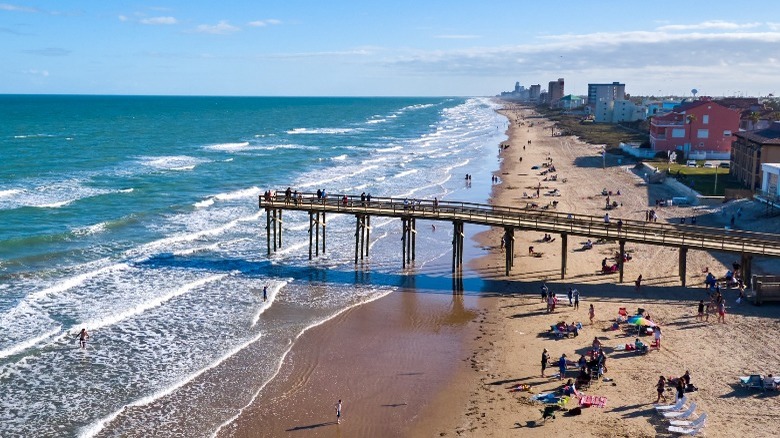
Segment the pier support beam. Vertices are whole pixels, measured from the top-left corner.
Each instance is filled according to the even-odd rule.
[[[751,287],[752,283],[752,262],[753,256],[749,254],[744,254],[744,252],[741,256],[741,262],[740,273],[744,283],[747,287]]]
[[[687,266],[687,257],[688,247],[682,246],[679,251],[679,260],[678,264],[679,268],[679,276],[682,286],[684,287],[686,286]]]
[[[309,260],[312,260],[313,252],[312,254],[313,248],[313,234],[314,232],[313,227],[315,226],[314,219],[314,213],[310,211],[309,212],[309,232],[308,230],[309,236]]]
[[[322,230],[322,250],[323,256],[326,252],[325,238],[326,234],[326,225],[325,212],[322,212],[321,224]]]
[[[402,268],[406,269],[407,260],[407,256],[406,252],[407,246],[407,242],[408,218],[401,218],[402,222]]]
[[[455,274],[462,275],[463,252],[464,232],[464,225],[462,221],[454,221],[453,224],[454,228],[453,237],[453,254],[452,273]]]
[[[567,233],[562,233],[561,236],[561,279],[564,280],[565,276],[567,264],[567,243],[568,237]]]
[[[360,246],[361,234],[362,230],[361,225],[361,215],[356,215],[355,242],[355,253],[354,262],[357,266],[358,262],[359,251],[362,255],[362,246]]]
[[[366,215],[365,218],[366,218],[365,237],[365,254],[367,258],[369,256],[370,238],[370,231],[371,227],[370,222],[370,215]]]
[[[319,239],[320,231],[320,217],[321,213],[320,212],[316,212],[315,229],[315,256],[319,257],[319,253],[320,237]]]
[[[503,237],[505,253],[505,275],[509,276],[513,266],[514,258],[514,227],[504,227],[504,235]]]
[[[270,209],[266,208],[266,212],[267,220],[266,226],[267,248],[267,255],[270,256],[271,254],[271,214]]]
[[[277,210],[275,207],[273,210],[272,208],[273,236],[273,251],[276,252],[277,250]]]
[[[618,257],[619,277],[619,283],[623,283],[624,277],[624,260],[625,246],[626,240],[619,240],[619,253]]]
[[[281,207],[278,211],[278,217],[277,221],[278,227],[278,246],[280,250],[282,247],[282,226],[283,222],[282,217],[282,211]]]
[[[413,262],[416,258],[416,218],[412,217],[410,220],[411,224],[410,236],[411,240],[411,259]]]

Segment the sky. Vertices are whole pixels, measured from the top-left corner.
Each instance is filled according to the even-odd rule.
[[[586,94],[588,83],[625,82],[627,94],[689,96],[694,88],[700,96],[763,96],[780,93],[780,2],[773,0],[724,1],[720,0],[626,1],[422,0],[411,1],[283,0],[146,0],[124,1],[76,0],[0,0],[0,94],[218,95],[263,96],[486,96],[513,89],[515,82],[528,86],[565,78],[566,93]]]

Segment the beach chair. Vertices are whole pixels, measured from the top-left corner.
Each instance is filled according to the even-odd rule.
[[[707,418],[707,414],[703,412],[697,419],[692,421],[684,420],[674,420],[670,421],[670,425],[674,426],[692,428],[697,428],[702,427],[705,423]]]
[[[684,395],[683,397],[678,399],[675,404],[669,405],[661,405],[655,406],[656,412],[664,412],[681,411],[685,409],[685,405],[688,401],[687,396]]]
[[[690,404],[687,410],[682,411],[666,412],[662,412],[662,414],[665,418],[670,419],[681,420],[689,418],[694,412],[696,408],[696,402]]]
[[[703,430],[703,425],[699,427],[690,428],[675,426],[669,426],[669,432],[678,434],[683,435],[688,435],[690,436],[699,434]]]
[[[749,376],[744,376],[740,377],[740,386],[753,389],[764,389],[763,379],[764,381],[763,375],[751,375]]]

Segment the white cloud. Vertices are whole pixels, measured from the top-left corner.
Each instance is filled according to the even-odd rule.
[[[737,23],[720,20],[714,20],[691,24],[666,25],[658,27],[657,30],[662,31],[691,30],[711,29],[728,30],[734,30],[752,28],[758,27],[762,25],[762,23]]]
[[[0,3],[0,10],[20,12],[25,12],[36,13],[41,11],[39,9],[22,6],[15,5],[4,3]]]
[[[229,24],[226,20],[221,20],[215,25],[208,25],[204,24],[196,26],[195,32],[199,33],[216,34],[223,35],[232,33],[236,32],[240,30],[240,28]]]
[[[49,76],[49,72],[47,70],[43,70],[32,69],[22,72],[25,73],[29,75],[47,77]]]
[[[128,17],[124,15],[119,15],[118,17],[119,21],[124,22],[128,21]]]
[[[279,20],[275,19],[268,19],[264,20],[259,20],[253,21],[248,23],[249,26],[256,27],[265,27],[271,25],[277,25],[283,23]]]
[[[152,25],[173,25],[179,23],[175,17],[167,16],[160,16],[158,17],[153,17],[141,19],[140,22],[141,24]]]
[[[461,35],[455,34],[446,34],[444,35],[438,35],[434,36],[434,38],[441,39],[477,39],[482,37],[479,35],[471,35],[465,34]]]

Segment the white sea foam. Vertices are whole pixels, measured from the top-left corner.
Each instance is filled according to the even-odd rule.
[[[248,142],[238,142],[234,143],[226,143],[208,145],[203,148],[209,150],[222,151],[238,151],[246,148],[251,144]]]
[[[60,333],[61,329],[61,326],[56,327],[58,328],[53,329],[33,338],[14,345],[10,347],[0,351],[0,359],[16,354],[25,350],[31,348],[37,344],[56,335]]]
[[[183,386],[191,382],[206,372],[218,366],[226,360],[233,356],[258,340],[264,335],[259,333],[253,337],[235,347],[205,367],[181,379],[177,382],[150,395],[134,401],[124,406],[118,410],[80,429],[78,437],[83,438],[89,438],[96,435],[109,423],[118,417],[126,408],[138,407],[148,405],[161,398],[171,394]]]
[[[22,193],[22,190],[18,189],[7,189],[5,190],[0,190],[0,198],[12,197],[13,196],[17,194]]]
[[[293,135],[302,134],[342,134],[351,133],[359,130],[356,128],[296,128],[287,131],[287,134]]]
[[[95,270],[74,276],[69,278],[43,290],[37,291],[29,295],[28,298],[33,299],[39,299],[52,294],[56,294],[78,286],[93,278],[103,274],[124,270],[130,267],[127,263],[118,263],[113,265],[108,266]]]
[[[410,170],[404,171],[397,174],[392,177],[394,178],[400,178],[417,173],[418,171],[418,169],[412,169]]]
[[[213,197],[210,197],[206,199],[195,203],[192,205],[197,208],[205,208],[209,207],[213,205],[215,201]]]
[[[178,288],[152,299],[136,305],[135,307],[96,320],[86,321],[81,324],[74,324],[74,327],[85,327],[89,327],[93,330],[116,324],[153,308],[157,307],[174,298],[209,283],[220,280],[229,274],[217,274],[185,284]]]
[[[100,233],[106,230],[108,223],[106,222],[99,223],[88,226],[77,228],[72,231],[74,235],[80,236],[84,236],[96,234]]]
[[[67,200],[61,201],[43,204],[38,205],[34,205],[34,207],[43,208],[59,208],[67,205],[77,200],[78,199],[69,199]]]
[[[226,193],[221,193],[214,196],[215,199],[224,201],[225,200],[231,200],[247,198],[253,198],[261,193],[261,189],[255,186],[248,188]]]
[[[337,172],[338,176],[323,179],[307,183],[298,184],[298,187],[305,188],[316,187],[325,184],[345,179],[359,175],[363,173],[368,172],[377,168],[379,166],[367,166],[356,170],[350,173],[343,173]]]
[[[437,105],[435,104],[415,104],[417,105],[413,105],[405,107],[400,109],[399,112],[409,111],[416,110],[433,107]]]
[[[384,123],[388,122],[388,119],[384,118],[378,118],[376,119],[371,119],[366,121],[366,124],[375,124]]]
[[[207,162],[207,160],[189,156],[181,155],[177,156],[150,156],[140,157],[141,164],[159,170],[192,170],[199,164]]]
[[[403,149],[403,147],[401,146],[392,146],[394,147],[380,148],[375,150],[375,152],[380,153],[386,153],[398,151]]]
[[[343,154],[335,157],[332,157],[331,160],[336,161],[344,161],[347,159],[348,155],[347,154]]]

